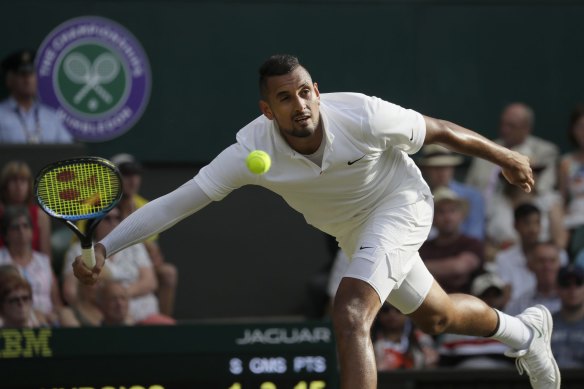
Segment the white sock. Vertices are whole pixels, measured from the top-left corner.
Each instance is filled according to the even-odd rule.
[[[528,348],[529,345],[533,337],[533,330],[516,317],[508,315],[495,309],[496,312],[499,318],[499,326],[492,338],[496,339],[516,350],[522,350]]]

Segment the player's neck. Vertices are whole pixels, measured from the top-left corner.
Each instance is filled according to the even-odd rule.
[[[284,138],[290,147],[297,152],[304,155],[309,155],[314,153],[318,150],[320,146],[323,141],[324,133],[323,135],[322,125],[319,125],[313,134],[310,136],[302,138],[297,137],[293,137],[283,133],[282,134]]]

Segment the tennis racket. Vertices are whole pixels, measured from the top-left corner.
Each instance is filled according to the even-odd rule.
[[[93,232],[96,226],[109,211],[116,206],[122,195],[122,183],[120,174],[114,163],[99,157],[82,157],[52,163],[42,169],[37,175],[34,187],[34,195],[40,207],[50,216],[65,223],[79,238],[82,248],[82,259],[88,267],[93,268],[96,264],[92,241]],[[82,219],[87,220],[85,231],[81,232],[74,222]]]

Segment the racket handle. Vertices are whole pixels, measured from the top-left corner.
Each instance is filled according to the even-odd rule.
[[[82,248],[82,254],[81,254],[84,264],[91,269],[96,265],[95,253],[93,247],[89,247],[91,248]]]

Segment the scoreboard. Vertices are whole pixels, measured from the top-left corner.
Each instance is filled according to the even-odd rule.
[[[256,389],[326,389],[338,387],[338,372],[333,333],[329,322],[309,321],[292,322],[206,323],[169,326],[115,327],[66,329],[0,329],[0,388],[21,389]]]

